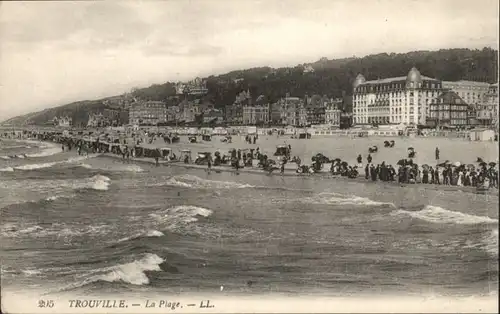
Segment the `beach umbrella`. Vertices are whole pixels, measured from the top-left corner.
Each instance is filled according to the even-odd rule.
[[[488,165],[491,167],[495,167],[496,165],[496,163],[494,162],[490,162]]]
[[[473,164],[469,164],[468,163],[467,168],[471,170],[475,169],[475,166]]]
[[[348,163],[344,161],[344,162],[341,163],[341,165],[346,166],[348,166]]]
[[[406,160],[404,159],[402,159],[398,161],[397,163],[398,164],[396,165],[405,166],[406,162]]]
[[[487,163],[485,162],[481,162],[478,164],[482,167],[487,165]]]
[[[409,147],[408,150],[414,150],[414,148],[413,147]]]
[[[334,162],[340,162],[343,161],[339,158],[336,158],[335,157]]]
[[[461,163],[457,161],[458,162],[453,163],[453,166],[458,167],[462,164]]]
[[[422,166],[423,169],[428,169],[429,167],[429,165],[427,164],[425,164],[423,165]]]
[[[436,166],[442,167],[446,167],[447,163],[445,162],[439,164]]]

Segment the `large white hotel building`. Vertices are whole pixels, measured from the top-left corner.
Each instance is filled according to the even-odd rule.
[[[441,80],[435,79],[421,75],[417,69],[413,67],[406,76],[367,81],[362,74],[358,75],[353,84],[353,120],[354,124],[400,124],[411,125],[426,124],[426,116],[428,116],[429,104],[441,94],[443,88]]]

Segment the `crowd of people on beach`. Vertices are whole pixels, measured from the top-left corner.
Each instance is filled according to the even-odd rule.
[[[498,188],[498,171],[494,162],[486,163],[480,157],[476,162],[478,166],[471,164],[452,163],[448,161],[439,163],[440,157],[440,150],[436,148],[435,153],[436,165],[417,165],[414,161],[416,151],[412,148],[408,149],[408,158],[402,158],[395,166],[388,164],[384,161],[380,163],[373,163],[373,155],[378,152],[371,146],[370,152],[366,157],[366,164],[363,164],[363,157],[360,153],[356,158],[357,164],[353,165],[338,158],[330,159],[320,153],[313,156],[311,165],[303,164],[299,157],[291,155],[292,149],[291,145],[280,145],[275,154],[271,157],[261,152],[259,148],[243,149],[231,149],[227,155],[218,151],[213,154],[205,152],[203,158],[199,156],[194,163],[199,165],[206,164],[210,170],[214,166],[228,165],[237,171],[242,168],[255,166],[269,173],[279,169],[280,174],[285,174],[285,165],[290,162],[297,164],[296,173],[301,174],[313,174],[327,172],[331,175],[352,178],[363,177],[359,172],[364,169],[364,179],[372,181],[394,182],[408,184],[429,184],[453,186],[467,186],[479,188]],[[32,135],[35,139],[55,142],[62,144],[62,151],[70,151],[75,148],[79,156],[91,153],[110,153],[121,155],[123,160],[128,160],[135,157],[147,157],[154,158],[158,166],[160,158],[170,161],[178,161],[177,156],[171,151],[165,155],[158,149],[149,149],[136,146],[132,147],[119,140],[115,140],[105,144],[100,142],[99,137],[92,141],[67,137],[56,136],[50,133],[40,133]],[[246,143],[255,144],[259,137],[247,135],[245,139]],[[191,163],[191,155],[183,155],[179,160],[185,163]],[[134,144],[140,145],[144,140],[133,138]],[[326,164],[330,164],[329,172],[323,170]],[[395,146],[393,142],[384,147],[390,147]],[[10,137],[8,133],[1,137]],[[256,166],[253,160],[257,161]]]

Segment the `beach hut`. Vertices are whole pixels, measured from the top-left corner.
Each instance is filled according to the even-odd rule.
[[[485,129],[474,129],[469,132],[469,136],[471,140],[476,141],[493,141],[495,137],[495,133],[493,130]]]
[[[185,163],[191,163],[192,161],[191,152],[192,151],[188,149],[184,149],[180,151],[180,157],[179,155],[180,161],[183,161]]]

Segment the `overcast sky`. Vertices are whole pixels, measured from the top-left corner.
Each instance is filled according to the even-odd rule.
[[[185,80],[254,66],[268,66],[277,67],[315,61],[322,57],[337,58],[384,52],[402,52],[448,48],[467,48],[498,47],[498,0],[378,0],[274,0],[258,1],[236,0],[175,0],[171,1],[39,2],[0,2],[0,121],[17,115],[82,99],[93,99],[123,93],[133,88],[169,81]]]

